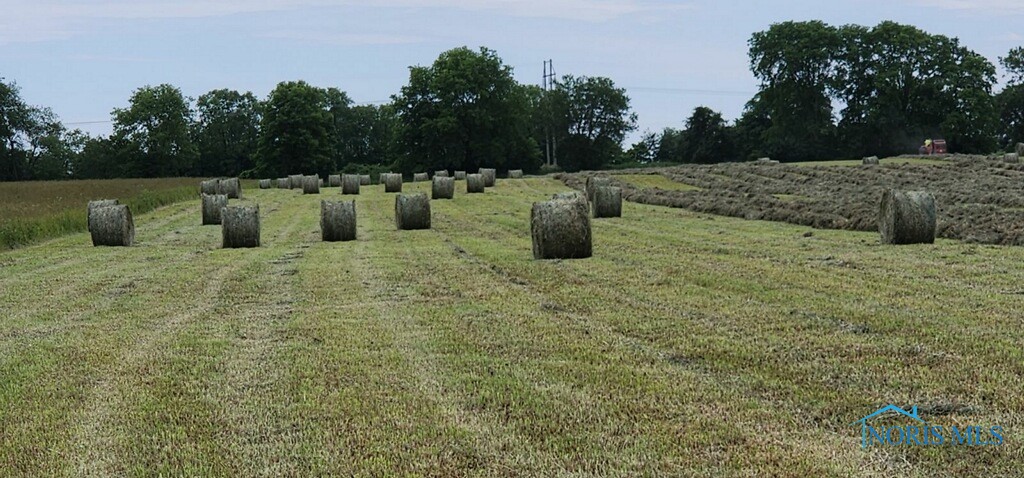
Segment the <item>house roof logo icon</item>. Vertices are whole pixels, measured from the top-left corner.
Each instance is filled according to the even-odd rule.
[[[885,413],[891,411],[915,420],[922,423],[927,423],[919,417],[917,405],[914,405],[909,412],[902,408],[891,404],[889,404],[851,424],[852,425],[860,424],[862,426],[866,425],[868,421]]]

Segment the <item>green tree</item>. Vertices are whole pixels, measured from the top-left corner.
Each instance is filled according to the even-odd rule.
[[[67,178],[70,174],[67,161],[71,153],[68,141],[72,138],[56,116],[50,109],[28,105],[20,96],[20,90],[14,82],[6,83],[0,77],[0,180],[55,179]]]
[[[656,160],[659,153],[660,139],[656,133],[649,131],[645,131],[639,140],[628,149],[623,156],[624,161],[629,163],[644,164],[650,163]]]
[[[480,167],[535,170],[538,166],[538,146],[532,135],[529,91],[513,80],[511,67],[504,64],[494,51],[484,48],[475,51],[463,47],[443,52],[430,67],[410,67],[409,83],[392,100],[401,125],[398,137],[398,147],[401,154],[399,166],[405,172],[439,169],[455,169],[474,170]]]
[[[331,112],[327,91],[312,86],[303,81],[280,82],[264,103],[256,156],[256,170],[258,175],[279,177],[289,174],[328,174],[335,169],[334,156],[336,149],[335,118]]]
[[[1008,72],[1009,78],[1007,86],[994,98],[999,117],[999,127],[998,132],[1001,146],[1008,149],[1014,149],[1016,144],[1024,141],[1024,48],[1018,47],[1011,50],[1006,57],[1000,57],[999,61],[1004,68]]]
[[[338,164],[338,169],[356,171],[365,166],[375,165],[379,166],[392,165],[396,159],[395,146],[398,123],[393,107],[389,105],[360,105],[349,108],[344,118],[339,123],[338,136],[341,161]]]
[[[706,107],[696,107],[686,122],[686,128],[683,132],[682,162],[691,163],[713,163],[731,160],[735,153],[729,128],[721,114]]]
[[[600,169],[622,154],[621,146],[626,134],[636,129],[636,114],[630,111],[630,101],[624,89],[616,88],[612,79],[601,77],[576,77],[566,74],[557,84],[553,94],[553,108],[558,124],[564,128],[558,131],[558,165],[567,171],[574,171],[582,169]]]
[[[131,177],[158,177],[183,176],[192,172],[199,155],[190,133],[193,115],[189,99],[185,97],[179,89],[169,84],[163,84],[156,86],[148,86],[137,89],[131,97],[127,108],[121,108],[113,110],[115,142],[125,142],[128,152],[124,173]]]
[[[196,107],[198,119],[195,128],[195,140],[199,153],[199,160],[194,173],[199,176],[235,176],[253,168],[259,132],[260,112],[260,101],[250,92],[242,93],[226,89],[217,89],[202,95],[197,99]]]

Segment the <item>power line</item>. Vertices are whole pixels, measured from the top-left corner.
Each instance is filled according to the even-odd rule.
[[[681,88],[661,87],[627,86],[623,88],[631,91],[655,93],[676,94],[692,94],[709,95],[732,96],[751,96],[757,93],[752,91],[736,91],[724,90],[702,89]]]

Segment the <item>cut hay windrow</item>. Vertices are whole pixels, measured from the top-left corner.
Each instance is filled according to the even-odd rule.
[[[222,220],[221,216],[221,212],[223,208],[228,206],[229,199],[226,195],[220,194],[208,195],[203,193],[201,207],[202,211],[202,225],[208,225],[221,224]]]
[[[89,228],[93,246],[116,246],[127,247],[132,245],[134,241],[135,229],[132,215],[128,205],[108,205],[92,209]]]
[[[321,223],[322,240],[326,242],[349,241],[356,239],[356,206],[354,200],[344,201],[327,201],[321,201]]]
[[[455,182],[454,178],[443,176],[434,176],[432,184],[432,192],[431,199],[454,199]]]
[[[430,229],[431,225],[431,217],[430,200],[425,193],[416,193],[414,194],[400,194],[396,196],[395,203],[395,214],[396,228],[399,230],[409,230]]]
[[[222,209],[221,213],[222,225],[222,248],[251,248],[260,246],[260,221],[258,205],[243,205],[241,206],[228,206]]]
[[[917,244],[922,243],[929,244],[934,243],[936,230],[936,209],[934,196],[930,192],[916,191],[902,192],[894,189],[890,189],[884,193],[880,204],[878,220],[882,244]]]
[[[579,193],[559,194],[548,201],[533,203],[530,220],[533,252],[534,259],[566,259],[587,258],[592,256],[592,238],[589,206],[585,196]]]

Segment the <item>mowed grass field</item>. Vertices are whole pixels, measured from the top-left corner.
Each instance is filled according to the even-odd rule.
[[[594,221],[594,258],[568,261],[532,261],[529,228],[530,204],[566,188],[550,177],[500,182],[483,195],[466,195],[461,180],[453,201],[432,201],[433,230],[395,231],[393,195],[367,186],[357,198],[359,240],[346,243],[319,242],[319,200],[342,198],[337,187],[307,197],[288,190],[244,191],[261,208],[263,248],[221,251],[219,226],[201,226],[198,198],[136,216],[136,247],[95,249],[83,233],[0,254],[0,475],[16,476],[850,476],[1015,475],[1024,465],[1024,361],[1021,313],[1024,308],[1024,249],[940,241],[934,245],[884,247],[873,233],[816,230],[792,225],[719,217],[625,202],[623,218]],[[931,425],[999,425],[1005,429],[1002,447],[860,448],[860,429],[850,424],[887,403],[918,407]],[[429,183],[405,184],[406,191],[429,191]]]

